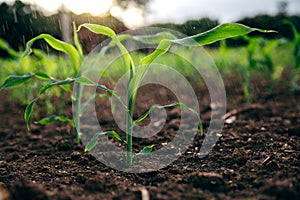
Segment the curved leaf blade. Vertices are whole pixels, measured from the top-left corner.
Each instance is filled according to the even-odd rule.
[[[39,95],[42,95],[45,91],[54,86],[61,86],[70,84],[76,81],[75,80],[74,78],[67,78],[67,79],[50,83],[46,85],[39,91]]]
[[[201,46],[213,43],[221,40],[248,34],[254,31],[257,31],[266,33],[277,32],[275,31],[269,30],[265,30],[254,28],[249,27],[242,24],[236,23],[225,23],[227,24],[222,24],[212,29],[205,32],[201,33],[188,37],[176,40],[173,40],[174,43],[177,43],[183,45],[193,46],[197,45]]]
[[[203,126],[199,115],[197,111],[187,106],[183,103],[179,102],[180,103],[174,103],[166,105],[154,105],[145,113],[137,119],[133,121],[133,126],[137,123],[142,121],[147,117],[151,114],[150,113],[154,111],[154,110],[167,108],[174,107],[180,107],[189,111],[195,114],[199,122],[199,128],[201,136],[203,133]]]
[[[1,49],[5,51],[11,56],[15,58],[18,58],[19,56],[18,52],[16,51],[12,48],[10,46],[6,41],[1,38],[0,39],[0,49]]]
[[[33,108],[33,107],[39,98],[38,96],[37,98],[33,99],[26,107],[24,115],[24,117],[26,124],[28,130],[30,130],[30,126],[29,121]]]
[[[77,32],[76,27],[75,21],[73,21],[73,29],[74,43],[75,47],[76,47],[79,54],[82,59],[83,57],[83,52],[82,47],[79,41]]]
[[[37,78],[44,80],[49,80],[54,79],[52,77],[43,72],[36,72],[35,75]]]
[[[16,86],[21,84],[34,77],[35,75],[30,73],[28,74],[27,74],[20,76],[12,75],[8,77],[0,87],[0,90],[3,89]]]
[[[107,92],[116,98],[121,104],[126,111],[128,111],[128,109],[126,105],[124,103],[119,95],[113,90],[108,88],[104,85],[98,84],[87,78],[83,76],[76,78],[76,82],[81,84],[84,85],[91,86],[95,86],[97,88]]]
[[[94,24],[84,23],[86,24],[83,24],[78,27],[78,31],[83,27],[87,28],[87,29],[96,34],[100,34],[105,35],[111,38],[112,38],[113,42],[117,45],[120,50],[122,54],[124,65],[124,66],[128,67],[128,71],[129,70],[133,73],[132,76],[135,72],[135,70],[133,61],[129,53],[122,43],[121,43],[116,34],[113,30],[105,26]]]
[[[152,146],[147,146],[143,148],[140,152],[136,153],[135,156],[144,155],[151,153],[154,145],[150,145]]]
[[[23,57],[28,56],[31,52],[31,47],[34,43],[34,42],[38,40],[43,39],[54,49],[58,51],[60,51],[69,55],[72,61],[75,72],[76,73],[78,72],[80,64],[80,56],[78,52],[74,46],[72,45],[57,39],[52,36],[48,34],[40,34],[40,35],[34,38],[27,42],[25,51],[24,52]]]
[[[265,30],[254,28],[249,27],[238,23],[227,23],[218,26],[212,29],[202,33],[180,39],[171,40],[167,40],[169,43],[168,45],[166,41],[166,39],[162,40],[155,51],[151,54],[142,59],[141,64],[144,65],[150,64],[153,60],[159,56],[163,55],[170,47],[172,43],[176,43],[181,45],[190,46],[201,46],[213,43],[221,40],[239,36],[248,34],[255,31],[263,32],[265,33],[274,32],[276,31],[269,30]],[[160,44],[162,43],[166,43],[164,45]]]
[[[30,102],[27,106],[25,110],[25,112],[24,116],[28,131],[29,130],[30,130],[29,120],[33,109],[33,107],[43,93],[45,93],[45,91],[54,86],[61,86],[73,83],[75,80],[76,79],[69,78],[68,79],[51,83],[48,84],[43,87],[39,92],[38,97],[37,97]],[[62,119],[64,118],[60,118],[57,120]]]
[[[78,32],[82,27],[86,28],[92,32],[96,33],[97,34],[102,34],[112,38],[116,36],[116,34],[113,30],[108,27],[100,25],[87,23],[85,23],[83,24],[78,27]]]
[[[98,137],[101,136],[106,135],[110,135],[114,136],[117,140],[122,141],[126,143],[120,136],[117,132],[113,131],[108,131],[104,132],[98,133],[95,134],[90,142],[85,148],[84,152],[90,151],[91,150],[96,146]]]
[[[68,118],[65,116],[60,116],[53,115],[46,117],[38,121],[39,124],[44,125],[54,123],[56,121],[66,122],[70,123],[72,127],[75,127],[74,122],[73,120]]]

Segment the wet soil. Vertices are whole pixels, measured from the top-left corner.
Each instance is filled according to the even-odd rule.
[[[18,104],[8,98],[8,92],[0,92],[1,99],[0,110],[1,115],[0,132],[0,199],[59,199],[63,200],[72,199],[219,199],[300,199],[300,103],[300,95],[291,96],[287,88],[277,86],[274,95],[267,95],[267,86],[263,81],[254,83],[254,96],[251,104],[245,102],[242,95],[240,83],[232,79],[226,82],[227,98],[228,102],[226,120],[220,139],[209,154],[202,159],[198,155],[204,136],[197,135],[187,151],[177,160],[168,166],[156,171],[138,174],[121,172],[104,165],[89,153],[84,153],[84,146],[74,143],[74,129],[68,125],[59,122],[51,125],[42,126],[34,124],[30,135],[27,131],[23,116],[25,107]],[[141,101],[137,101],[139,112],[143,113],[153,103],[164,103],[175,101],[174,97],[166,92],[166,88],[157,88],[153,86],[145,86],[140,93]],[[180,111],[176,108],[166,110],[168,115],[166,124],[158,136],[149,142],[156,144],[155,148],[159,149],[161,144],[165,144],[173,138],[180,123]],[[197,86],[196,91],[200,101],[201,117],[206,131],[210,118],[210,98],[203,86]],[[118,130],[112,118],[109,108],[98,114],[101,124],[107,128]],[[151,100],[147,101],[148,96],[159,96],[159,102]],[[66,114],[70,115],[70,106],[68,102]]]

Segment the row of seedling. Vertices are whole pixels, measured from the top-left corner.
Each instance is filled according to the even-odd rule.
[[[168,52],[169,48],[174,44],[189,46],[200,46],[208,44],[228,38],[244,35],[254,31],[267,32],[263,30],[252,28],[240,24],[230,23],[218,26],[211,30],[192,36],[178,39],[173,35],[167,32],[158,33],[154,35],[143,35],[139,36],[123,35],[118,35],[111,29],[104,26],[92,24],[81,24],[77,30],[74,24],[74,44],[70,44],[59,40],[48,34],[42,34],[34,38],[27,42],[26,48],[22,55],[22,59],[27,58],[31,53],[31,46],[38,40],[45,40],[53,49],[67,54],[72,65],[72,69],[66,69],[75,72],[68,75],[70,76],[62,79],[47,74],[47,71],[41,71],[37,69],[29,73],[22,75],[14,75],[8,76],[0,87],[0,89],[8,88],[19,85],[26,82],[38,79],[44,84],[37,93],[36,95],[26,107],[24,116],[29,132],[30,130],[30,119],[35,105],[50,89],[57,86],[69,93],[74,102],[74,119],[63,115],[52,115],[40,120],[39,124],[48,124],[57,121],[69,122],[72,126],[76,127],[75,139],[78,144],[82,135],[80,124],[83,107],[88,103],[82,101],[82,92],[83,86],[92,86],[104,91],[109,95],[117,99],[121,104],[126,113],[126,138],[122,138],[119,133],[113,130],[97,133],[92,137],[90,142],[84,150],[89,151],[97,145],[97,138],[107,135],[112,135],[126,146],[126,163],[129,168],[132,164],[134,156],[148,153],[152,151],[152,146],[146,146],[137,154],[133,154],[132,143],[132,131],[135,124],[143,120],[151,114],[154,110],[177,106],[187,110],[196,115],[199,121],[199,133],[203,134],[202,126],[198,112],[193,109],[186,106],[183,102],[179,102],[166,105],[154,105],[145,113],[136,119],[133,119],[133,114],[136,102],[137,91],[140,84],[146,74],[149,67],[154,60]],[[118,48],[121,53],[122,63],[122,68],[126,69],[126,91],[127,95],[126,102],[122,100],[117,92],[109,88],[105,85],[101,85],[91,80],[80,70],[84,57],[81,46],[77,36],[77,31],[84,27],[94,33],[104,35],[110,37],[112,41],[108,44],[108,48]],[[146,43],[153,42],[157,44],[156,49],[147,55],[141,58],[138,64],[140,67],[138,71],[131,55],[122,43],[128,39],[131,39]],[[75,90],[70,90],[72,85]]]
[[[250,104],[252,100],[253,92],[251,85],[251,77],[258,73],[264,75],[268,82],[269,87],[266,91],[268,95],[273,95],[276,83],[284,84],[286,82],[282,76],[285,69],[288,69],[290,79],[288,84],[292,95],[299,91],[299,87],[298,80],[299,82],[300,54],[300,32],[298,32],[294,24],[286,20],[282,22],[291,28],[293,35],[292,42],[282,38],[270,40],[259,37],[252,37],[244,35],[238,39],[244,40],[247,44],[245,47],[233,48],[233,52],[237,53],[234,56],[230,50],[232,48],[228,47],[225,40],[221,41],[217,61],[217,63],[221,69],[235,71],[230,73],[230,75],[238,73],[242,80],[242,89],[245,100]],[[284,55],[280,54],[281,50],[284,51]],[[290,69],[289,66],[293,66]]]

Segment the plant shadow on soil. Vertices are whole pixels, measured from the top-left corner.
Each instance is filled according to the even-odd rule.
[[[0,108],[1,115],[0,134],[0,197],[10,199],[139,199],[195,199],[300,199],[300,172],[299,168],[300,144],[299,140],[300,132],[300,101],[300,94],[293,97],[288,94],[288,89],[281,86],[277,88],[273,96],[267,96],[263,90],[267,87],[265,82],[254,81],[254,104],[248,104],[243,101],[240,83],[233,79],[225,81],[228,102],[227,109],[231,119],[225,123],[221,138],[214,147],[212,152],[202,159],[198,155],[204,137],[197,135],[185,154],[176,161],[165,168],[152,172],[136,174],[120,172],[104,165],[88,153],[84,153],[84,146],[74,144],[74,130],[65,124],[59,123],[45,126],[33,125],[32,133],[28,135],[23,117],[24,107],[12,101],[7,97],[8,92],[0,92],[2,101]],[[167,122],[162,132],[167,134],[158,135],[155,142],[160,143],[171,140],[180,124],[180,112],[175,108],[167,111],[168,115]],[[197,91],[200,100],[201,118],[206,129],[210,118],[209,96],[203,86],[198,86]],[[107,118],[101,124],[108,129],[116,129],[109,110],[99,113],[99,117]],[[154,89],[146,86],[142,92],[155,95],[160,92],[164,93],[164,88]],[[70,114],[70,110],[64,111]]]

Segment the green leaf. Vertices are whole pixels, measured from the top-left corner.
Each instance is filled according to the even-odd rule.
[[[81,77],[76,78],[76,82],[81,84],[84,85],[91,86],[95,86],[97,88],[107,92],[115,97],[121,104],[126,111],[128,110],[127,106],[124,103],[118,94],[113,90],[108,88],[104,85],[98,84],[89,79],[85,77],[81,76]]]
[[[300,33],[298,33],[295,25],[289,20],[285,19],[286,20],[282,20],[282,23],[287,25],[290,26],[290,27],[292,30],[294,41],[295,42],[296,42],[298,37],[300,37]]]
[[[104,85],[98,84],[87,78],[83,76],[79,76],[81,77],[76,78],[76,83],[81,83],[79,84],[90,86],[94,86],[99,89],[106,91],[112,94],[113,92],[114,91],[108,88]]]
[[[174,107],[180,107],[184,109],[188,110],[196,115],[199,122],[199,128],[201,136],[203,133],[203,126],[199,115],[197,111],[191,108],[190,108],[183,103],[179,102],[180,103],[174,103],[166,105],[154,105],[145,113],[140,117],[137,119],[133,121],[133,126],[137,123],[142,121],[147,117],[151,114],[150,113],[154,111],[154,110],[167,108]]]
[[[53,115],[46,117],[38,121],[39,124],[44,125],[52,123],[56,121],[57,120],[57,116]]]
[[[53,78],[46,74],[47,73],[41,72],[36,72],[35,75],[37,78],[44,80],[49,80],[53,79]]]
[[[73,94],[73,92],[69,84],[65,85],[60,85],[61,88],[66,91],[71,93],[73,96],[72,92]]]
[[[78,72],[80,64],[80,56],[75,47],[70,44],[67,43],[57,39],[52,36],[48,34],[40,34],[40,35],[34,38],[27,42],[23,57],[28,56],[31,52],[31,47],[35,41],[42,39],[43,39],[54,49],[65,53],[69,55],[72,61],[75,72],[76,73]]]
[[[26,107],[24,115],[25,120],[26,124],[28,130],[30,130],[30,126],[29,121],[33,108],[33,107],[39,98],[38,96],[37,98],[33,99]]]
[[[87,100],[83,103],[81,105],[81,109],[80,113],[83,114],[86,107],[87,106],[95,101],[95,100],[98,95],[99,94],[94,93],[96,94],[94,94]]]
[[[153,145],[149,146],[147,146],[142,149],[141,151],[134,155],[136,156],[148,154],[152,151],[153,147]]]
[[[126,143],[119,135],[119,134],[114,131],[108,131],[106,132],[96,133],[93,137],[90,143],[86,146],[84,151],[86,152],[92,150],[95,146],[97,142],[97,140],[99,136],[108,135],[113,135],[117,140],[122,141]]]
[[[76,27],[75,21],[73,21],[73,29],[74,41],[75,47],[76,47],[79,54],[82,59],[83,57],[83,52],[82,47],[79,41],[77,32]]]
[[[117,36],[115,32],[111,29],[105,26],[101,26],[101,25],[85,23],[79,26],[78,31],[83,27],[87,28],[89,30],[94,33],[109,36],[118,47],[120,50],[122,54],[123,61],[124,66],[133,73],[129,76],[133,75],[132,76],[134,75],[135,71],[134,63],[130,55],[127,50],[120,41]]]
[[[147,44],[158,44],[161,40],[165,39],[170,40],[174,40],[178,38],[170,32],[160,32],[155,34],[149,35],[134,35],[134,36],[127,34],[122,34],[117,36],[120,41],[128,40],[129,39],[133,39],[133,40]],[[116,45],[114,44],[110,45],[112,46]]]
[[[30,117],[33,109],[33,107],[42,94],[46,92],[45,91],[54,86],[60,86],[72,83],[76,80],[75,79],[69,78],[68,79],[51,83],[48,84],[43,87],[39,92],[38,97],[37,97],[30,102],[27,106],[25,110],[25,114],[24,115],[25,121],[27,125],[28,130],[30,129],[29,122]],[[63,118],[58,119],[58,120],[62,119],[63,121]]]
[[[223,24],[205,32],[201,33],[191,36],[180,39],[170,40],[165,39],[160,42],[156,50],[151,54],[142,59],[141,64],[144,65],[150,64],[155,58],[159,56],[164,54],[170,47],[172,43],[176,43],[181,45],[190,46],[201,46],[213,43],[221,40],[238,36],[245,35],[254,31],[265,32],[265,33],[270,32],[274,32],[276,31],[264,30],[255,28],[251,28],[247,26],[241,24],[235,23],[226,23],[228,24]]]
[[[13,49],[12,49],[8,43],[4,40],[1,38],[0,39],[0,49],[4,50],[5,51],[11,56],[15,58],[19,57],[18,52],[17,52]]]
[[[54,86],[59,86],[71,84],[71,83],[75,82],[75,79],[73,78],[67,78],[67,79],[59,81],[55,81],[57,82],[50,83],[46,85],[39,91],[39,95],[42,95],[45,91]]]
[[[84,27],[91,31],[92,32],[97,33],[95,34],[100,34],[105,35],[112,38],[116,36],[115,32],[111,29],[108,27],[100,25],[93,24],[87,23],[85,23],[83,24],[78,27],[78,31],[83,27]]]
[[[97,84],[91,80],[83,76],[78,77],[76,79],[76,83],[80,83],[84,85],[91,86],[96,86]]]
[[[201,46],[209,44],[225,39],[239,36],[248,34],[254,31],[257,31],[267,33],[275,32],[277,31],[269,30],[265,30],[254,28],[249,27],[241,24],[235,23],[227,23],[218,26],[212,29],[202,33],[197,34],[193,36],[188,37],[176,40],[174,42],[182,45],[195,46],[199,45]]]
[[[121,41],[125,41],[131,39],[142,43],[149,44],[158,44],[161,40],[166,39],[172,40],[178,38],[171,33],[169,32],[162,32],[151,35],[135,35],[135,36],[128,34],[123,34],[117,35],[118,40]],[[116,46],[116,44],[114,40],[113,40],[106,46],[102,48],[100,54],[103,55],[107,52],[107,50],[111,48]]]
[[[56,121],[66,122],[70,123],[72,127],[75,127],[74,122],[73,120],[68,118],[65,116],[60,116],[53,115],[46,117],[38,121],[39,124],[44,125],[54,123]]]
[[[33,78],[34,76],[34,74],[28,73],[30,74],[26,74],[21,76],[12,75],[8,77],[0,87],[0,90],[3,89],[16,86],[21,84],[28,80],[29,79]]]

